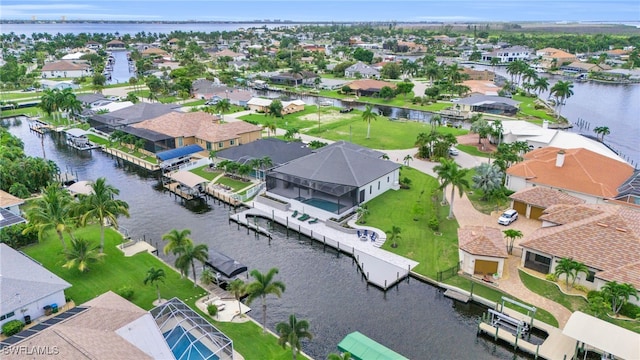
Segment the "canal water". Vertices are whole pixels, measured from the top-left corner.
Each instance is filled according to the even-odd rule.
[[[172,229],[191,228],[194,241],[226,254],[254,269],[264,272],[273,267],[280,268],[278,278],[286,284],[286,290],[281,299],[268,297],[268,327],[273,330],[276,323],[286,320],[294,312],[299,318],[309,320],[314,339],[303,344],[304,350],[316,359],[325,359],[328,353],[335,352],[337,343],[347,334],[356,330],[412,359],[514,359],[511,348],[502,347],[483,337],[476,337],[476,319],[485,311],[482,307],[472,304],[464,305],[444,297],[439,289],[413,279],[406,280],[385,293],[365,282],[351,258],[312,242],[291,232],[288,237],[282,228],[275,228],[273,240],[248,234],[246,229],[228,221],[229,208],[213,202],[184,206],[181,201],[160,190],[157,178],[134,167],[121,166],[112,158],[98,151],[82,153],[68,147],[49,134],[45,140],[47,158],[56,161],[62,170],[76,172],[80,180],[94,180],[101,176],[107,177],[109,183],[122,191],[119,197],[129,203],[131,217],[119,219],[121,226],[134,238],[145,238],[158,248],[162,248],[161,235]],[[39,137],[29,131],[27,121],[21,123],[10,127],[10,131],[24,141],[26,154],[33,156],[42,156]],[[254,303],[250,316],[260,321],[262,312],[258,303]]]

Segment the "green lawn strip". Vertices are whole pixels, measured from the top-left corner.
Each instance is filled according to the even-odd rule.
[[[301,118],[311,114],[317,114],[318,110],[316,106],[306,106],[303,111],[285,115],[282,118],[270,116],[267,114],[251,114],[239,117],[240,119],[248,121],[252,123],[256,123],[264,125],[268,123],[275,123],[277,128],[288,129],[295,128],[299,130],[317,125],[317,117],[312,120],[305,120]]]
[[[385,117],[379,117],[375,120],[371,122],[370,139],[366,138],[368,124],[362,120],[360,111],[354,111],[345,119],[322,125],[319,130],[315,127],[310,129],[306,132],[309,135],[316,136],[331,140],[337,141],[341,140],[348,141],[367,147],[377,149],[405,149],[414,147],[416,139],[419,133],[431,131],[431,125],[425,122],[405,121],[407,122],[392,121]],[[468,130],[445,127],[440,127],[436,130],[441,133],[451,133],[456,136],[468,133]]]
[[[199,287],[194,287],[192,282],[181,278],[179,273],[170,268],[159,259],[148,253],[141,253],[131,257],[126,257],[116,246],[122,242],[121,235],[110,229],[105,230],[105,256],[100,262],[92,264],[89,271],[82,273],[75,269],[71,270],[62,267],[64,260],[61,254],[62,246],[54,232],[48,233],[45,240],[38,244],[24,248],[25,253],[41,263],[46,268],[70,283],[72,287],[66,290],[66,295],[72,299],[78,304],[84,303],[109,290],[116,292],[124,286],[132,286],[135,290],[134,296],[131,301],[142,308],[148,310],[153,307],[152,302],[157,299],[155,286],[144,285],[143,281],[149,268],[164,268],[166,275],[166,282],[159,284],[162,297],[166,299],[177,297],[184,301],[189,298],[203,294],[206,291]],[[75,230],[74,237],[91,239],[97,244],[100,238],[100,230],[97,225]]]
[[[209,171],[209,165],[205,165],[191,170],[189,171],[191,172],[206,179],[210,181],[214,179],[218,175],[222,174],[222,171]]]
[[[101,145],[105,145],[105,146],[109,144],[109,140],[94,134],[88,134],[87,136],[90,142],[95,143]]]
[[[519,95],[515,95],[517,96],[513,96],[513,100],[521,102],[519,107],[520,111],[519,112],[525,116],[535,118],[540,120],[545,119],[550,121],[555,122],[554,116],[549,114],[546,109],[535,109],[535,101],[537,98],[528,97]]]
[[[378,228],[388,233],[394,225],[401,228],[401,239],[397,240],[398,248],[391,248],[391,241],[387,240],[383,246],[385,250],[401,255],[419,262],[418,266],[412,270],[418,273],[432,278],[436,277],[437,272],[454,266],[458,261],[457,222],[446,219],[448,208],[435,208],[431,198],[432,191],[438,187],[438,183],[436,179],[411,168],[403,167],[401,171],[402,178],[406,177],[412,180],[411,188],[394,191],[388,191],[367,203],[369,213],[366,217],[366,225]],[[436,235],[427,225],[429,219],[435,215],[435,211],[440,211],[440,228],[441,236]]]
[[[473,156],[489,158],[489,154],[484,152],[479,151],[476,146],[471,145],[467,145],[459,144],[455,147],[464,152]]]
[[[118,150],[128,155],[148,162],[153,164],[157,164],[157,159],[154,157],[146,155],[138,151],[130,151],[133,150],[129,148],[118,144],[114,144],[110,147],[117,150]]]
[[[474,284],[473,291],[474,295],[477,295],[494,302],[501,302],[501,297],[504,296],[526,304],[532,306],[526,302],[516,298],[495,288],[489,287],[476,282]],[[546,323],[557,328],[559,326],[558,322],[554,316],[549,312],[541,308],[537,308],[535,319]],[[459,276],[455,276],[444,281],[444,283],[455,286],[466,291],[471,291],[471,280]],[[528,312],[524,309],[515,305],[506,303],[505,306],[525,314]]]
[[[201,99],[197,100],[195,100],[186,102],[182,105],[184,106],[199,106],[204,105],[207,100]]]
[[[570,295],[564,294],[558,287],[558,285],[549,281],[537,278],[519,269],[519,275],[522,282],[528,289],[565,307],[571,311],[584,311],[584,307],[587,306],[587,301],[583,296]]]
[[[242,189],[248,186],[249,184],[248,182],[232,179],[226,176],[224,176],[219,178],[216,182],[216,183],[228,186],[232,188],[234,192]]]
[[[36,116],[43,110],[38,107],[34,106],[35,107],[21,108],[20,109],[4,110],[2,111],[1,118],[11,117],[16,116],[22,115],[29,116]]]
[[[0,94],[0,100],[5,101],[17,101],[19,102],[27,100],[40,100],[41,93],[29,92],[17,92],[19,93],[11,92],[4,92]]]

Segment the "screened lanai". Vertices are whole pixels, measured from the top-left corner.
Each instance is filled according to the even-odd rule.
[[[177,298],[173,298],[165,303],[156,307],[150,311],[176,359],[181,360],[197,359],[210,360],[233,360],[233,343],[230,339],[198,314]]]

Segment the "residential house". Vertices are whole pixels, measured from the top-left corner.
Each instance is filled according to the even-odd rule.
[[[491,71],[487,70],[477,70],[470,68],[464,67],[461,72],[466,79],[473,81],[473,80],[489,82],[493,82],[495,78],[495,73]]]
[[[169,55],[170,54],[166,51],[158,47],[148,47],[148,48],[144,50],[140,53],[142,57],[164,57]]]
[[[318,79],[318,75],[312,72],[307,71],[303,71],[300,73],[293,74],[291,73],[280,73],[269,78],[272,83],[277,84],[292,86],[305,85],[310,86],[314,86],[316,77]]]
[[[80,87],[79,85],[74,83],[71,81],[57,81],[44,79],[39,81],[41,85],[42,90],[48,90],[46,89],[53,90],[63,90],[68,88],[71,89],[79,89]]]
[[[230,104],[239,106],[243,107],[247,106],[249,101],[253,97],[251,92],[247,90],[235,88],[228,90],[221,91],[221,89],[213,88],[213,94],[209,99],[219,101],[225,99],[229,100]]]
[[[217,80],[213,81],[205,79],[197,79],[192,82],[191,93],[192,97],[199,99],[204,99],[208,100],[212,98],[214,94],[223,93],[226,91],[232,90],[232,88],[222,84]]]
[[[555,205],[577,205],[585,203],[585,199],[580,199],[567,194],[562,191],[539,186],[521,189],[508,197],[511,199],[511,208],[515,210],[524,217],[536,220],[540,218],[546,209]]]
[[[225,123],[220,123],[219,117],[202,112],[191,112],[187,113],[175,112],[170,112],[163,115],[130,125],[135,129],[141,129],[158,134],[163,134],[172,138],[168,141],[162,140],[166,143],[172,142],[175,149],[194,144],[204,148],[203,155],[208,156],[209,151],[215,151],[252,142],[261,138],[262,127],[247,123],[242,121]]]
[[[640,210],[626,206],[607,204],[581,204],[579,205],[556,205],[549,207],[541,217],[542,226],[523,240],[519,245],[523,248],[521,262],[522,266],[545,274],[554,273],[558,262],[563,258],[570,258],[586,265],[589,270],[588,274],[580,273],[576,279],[576,284],[582,285],[590,289],[599,290],[608,282],[629,283],[640,290],[640,261],[637,256],[640,252]],[[637,299],[631,299],[636,304],[640,303]]]
[[[76,95],[77,100],[79,100],[85,108],[90,108],[102,106],[112,102],[113,101],[109,100],[103,95],[99,93],[90,93],[88,94],[80,94]]]
[[[92,40],[90,40],[85,44],[85,48],[92,50],[98,50],[102,48],[102,44]]]
[[[632,175],[617,189],[618,193],[614,200],[622,203],[630,205],[640,206],[640,170],[636,169]]]
[[[36,319],[45,315],[45,306],[49,307],[53,304],[61,307],[66,303],[64,290],[68,289],[71,285],[19,251],[15,250],[6,244],[0,242],[0,290],[0,325],[12,320],[18,320],[22,322],[28,322],[32,319]]]
[[[584,148],[615,160],[625,162],[622,158],[601,142],[577,133],[568,132],[557,129],[548,129],[548,121],[543,121],[542,127],[527,121],[515,120],[502,121],[502,137],[501,141],[505,143],[512,143],[518,141],[526,142],[530,149],[542,148],[550,146],[563,149],[574,148]],[[492,138],[493,143],[498,141]]]
[[[498,86],[492,81],[480,80],[466,80],[461,83],[469,88],[469,95],[472,96],[476,95],[491,96],[497,96],[502,88]]]
[[[470,118],[473,113],[480,113],[497,114],[507,116],[513,116],[517,113],[520,102],[505,97],[482,95],[474,95],[472,96],[456,100],[453,107],[458,114],[464,118]]]
[[[231,58],[232,61],[241,61],[246,60],[246,55],[242,53],[238,53],[228,49],[225,49],[220,51],[216,52],[211,55],[213,59],[217,59],[222,57],[226,57]]]
[[[268,172],[266,177],[267,195],[288,202],[292,208],[323,220],[333,217],[339,217],[351,211],[357,206],[365,203],[391,189],[399,190],[399,171],[400,165],[394,162],[381,159],[383,153],[350,143],[340,141],[321,148],[311,154],[291,161]]]
[[[260,98],[258,97],[254,97],[249,100],[247,104],[250,110],[257,112],[263,113],[267,113],[269,111],[269,107],[272,101],[271,99]]]
[[[319,87],[320,89],[331,90],[335,90],[340,89],[349,82],[349,80],[321,78],[321,84],[320,82]]]
[[[479,226],[465,226],[458,229],[459,257],[462,271],[472,276],[481,276],[485,275],[490,276],[496,274],[496,277],[502,277],[505,260],[508,256],[505,243],[502,232],[498,229],[493,227]]]
[[[573,54],[557,49],[548,47],[536,51],[536,56],[540,59],[541,67],[547,69],[553,67],[559,67],[566,63],[572,63],[578,61],[577,57]]]
[[[578,74],[593,72],[598,72],[612,69],[609,65],[603,64],[594,64],[585,62],[575,61],[570,64],[566,65],[560,66],[560,70],[570,73],[580,73]]]
[[[303,111],[306,104],[301,100],[297,99],[298,100],[288,101],[283,101],[282,103],[283,107],[282,114],[289,114],[301,111]]]
[[[394,83],[377,80],[369,79],[364,79],[362,80],[356,80],[346,84],[349,88],[359,96],[377,96],[382,88],[386,86],[394,89],[397,87]]]
[[[486,52],[482,54],[482,61],[490,62],[494,58],[498,58],[501,63],[507,63],[512,62],[518,60],[528,60],[532,54],[531,50],[525,47],[521,46],[514,46],[512,47],[508,47],[497,49],[491,52]]]
[[[370,78],[374,78],[376,79],[380,77],[380,71],[373,68],[370,66],[360,61],[346,68],[344,73],[345,77],[350,78],[356,78],[360,77],[369,79]]]
[[[72,61],[62,60],[44,64],[42,68],[42,78],[77,78],[85,76],[93,76],[93,71],[89,63],[82,61]]]
[[[109,51],[115,51],[126,50],[126,44],[118,39],[114,39],[106,43],[106,50]]]
[[[101,131],[109,133],[127,126],[146,120],[155,118],[167,113],[174,112],[181,105],[173,104],[166,104],[141,102],[104,114],[96,114],[89,117],[88,121],[91,126]],[[116,104],[123,104],[121,103],[113,103]]]
[[[176,38],[171,38],[173,39],[168,40],[167,44],[171,47],[173,48],[177,47],[180,40]]]
[[[20,215],[20,211],[19,206],[24,204],[24,200],[21,199],[13,195],[2,190],[0,190],[0,208],[5,209],[16,215]]]
[[[530,187],[539,186],[559,190],[574,197],[584,200],[588,203],[602,203],[609,199],[614,199],[618,194],[617,189],[633,174],[634,170],[632,166],[624,162],[615,160],[583,148],[565,149],[560,149],[556,147],[546,147],[531,151],[523,155],[524,160],[507,169],[505,186],[510,190],[517,191]]]

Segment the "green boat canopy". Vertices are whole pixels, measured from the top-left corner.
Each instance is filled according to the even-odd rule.
[[[409,359],[384,346],[369,338],[357,331],[349,334],[337,345],[338,349],[342,352],[349,352],[354,360],[409,360]]]

